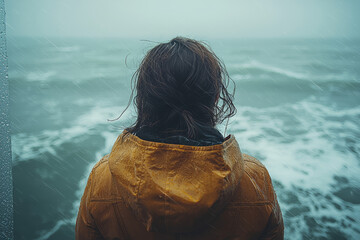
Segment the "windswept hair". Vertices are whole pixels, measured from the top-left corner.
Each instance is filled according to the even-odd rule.
[[[128,132],[135,132],[145,126],[153,128],[160,132],[167,133],[171,132],[180,133],[189,138],[196,139],[201,125],[215,127],[215,125],[236,114],[236,109],[233,103],[234,93],[229,93],[227,89],[230,78],[223,63],[215,54],[207,44],[192,39],[181,37],[177,37],[166,43],[162,43],[149,50],[136,71],[133,76],[136,88],[136,95],[133,100],[137,110],[137,118],[134,124],[126,129]]]

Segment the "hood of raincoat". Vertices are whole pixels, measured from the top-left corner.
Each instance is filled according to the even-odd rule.
[[[132,211],[138,220],[143,223],[148,231],[175,233],[191,232],[200,228],[217,216],[232,197],[243,173],[244,163],[240,149],[233,135],[229,135],[222,144],[207,146],[193,146],[146,141],[124,130],[116,141],[109,156],[109,167],[116,186],[124,202]]]

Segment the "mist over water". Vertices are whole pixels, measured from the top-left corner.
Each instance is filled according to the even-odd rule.
[[[286,239],[360,239],[360,145],[360,39],[250,39],[245,40],[209,40],[208,42],[215,52],[224,62],[236,85],[235,102],[239,113],[229,121],[227,134],[234,134],[243,152],[258,158],[269,169],[284,217]],[[127,104],[131,93],[131,77],[146,51],[157,44],[144,41],[119,39],[13,38],[8,44],[13,163],[15,239],[73,239],[75,219],[79,202],[92,166],[104,155],[110,152],[113,143],[122,130],[134,121],[135,113],[131,107],[120,120],[112,122],[106,120],[117,118]],[[225,130],[222,124],[218,129]]]

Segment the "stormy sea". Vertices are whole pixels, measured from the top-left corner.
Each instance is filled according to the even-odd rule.
[[[226,134],[234,134],[242,151],[259,159],[268,169],[272,178],[284,218],[286,239],[360,239],[360,39],[254,39],[224,40],[218,39],[206,41],[224,63],[236,86],[235,103],[238,110],[236,116],[230,119]],[[119,120],[115,120],[128,104],[131,93],[131,78],[145,53],[156,45],[156,41],[129,39],[12,38],[8,37],[11,136],[12,146],[14,193],[14,228],[16,240],[74,239],[74,227],[80,199],[91,168],[104,155],[109,153],[117,136],[134,121],[136,113],[131,105]],[[223,134],[225,128],[223,123],[218,128]]]

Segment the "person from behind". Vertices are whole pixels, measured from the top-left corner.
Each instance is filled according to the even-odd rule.
[[[136,83],[136,94],[134,101],[137,111],[137,117],[135,123],[120,134],[114,144],[110,153],[104,156],[94,167],[90,175],[80,204],[75,231],[77,240],[108,239],[209,239],[219,240],[230,239],[284,239],[284,228],[282,215],[268,170],[258,160],[242,152],[234,135],[223,136],[215,126],[234,115],[236,111],[233,101],[234,95],[228,92],[229,77],[223,64],[208,46],[201,42],[183,37],[177,37],[166,43],[158,44],[146,54],[134,76]]]

